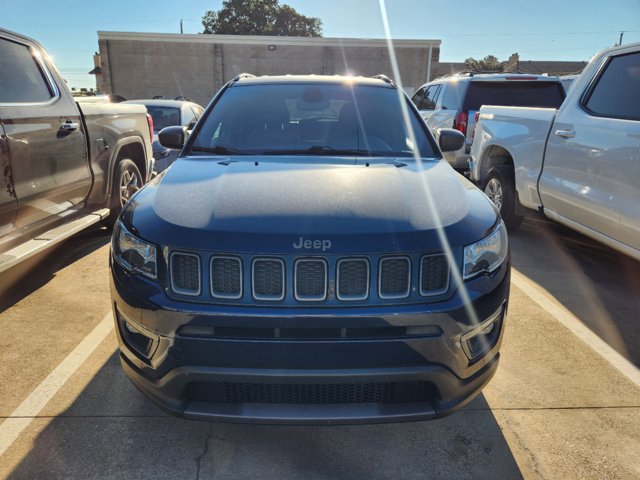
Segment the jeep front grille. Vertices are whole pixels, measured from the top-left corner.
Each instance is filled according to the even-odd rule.
[[[338,262],[337,271],[337,299],[346,301],[363,300],[368,297],[369,287],[369,262],[365,259],[343,259]]]
[[[380,298],[387,299],[403,298],[408,296],[410,292],[411,266],[409,257],[389,257],[381,259],[379,269],[379,294]]]
[[[272,258],[266,259],[254,259],[252,266],[252,282],[253,298],[260,300],[267,300],[274,301],[283,300],[285,296],[285,274],[284,261],[280,259]]]
[[[337,257],[253,256],[242,254],[219,254],[189,253],[181,251],[170,252],[168,269],[171,290],[178,295],[202,297],[203,301],[237,301],[250,304],[251,299],[272,302],[286,301],[288,305],[305,302],[311,305],[346,303],[359,303],[374,304],[381,301],[402,302],[421,302],[426,297],[433,297],[433,302],[450,290],[450,266],[447,256],[441,253],[374,256]]]
[[[242,263],[240,259],[236,257],[222,256],[214,256],[211,260],[211,268],[210,272],[211,280],[211,292],[213,296],[217,298],[238,299],[242,297]]]
[[[196,296],[200,294],[200,261],[198,256],[194,254],[183,253],[179,252],[173,252],[170,258],[170,268],[171,288],[177,293],[185,295]]]
[[[436,295],[444,292],[448,289],[449,275],[449,270],[446,256],[441,253],[436,255],[426,255],[422,257],[421,263],[420,286],[420,291],[422,295]]]
[[[294,290],[295,298],[300,301],[320,301],[325,300],[327,293],[327,264],[325,260],[321,259],[300,259],[296,261],[294,271],[295,275]]]

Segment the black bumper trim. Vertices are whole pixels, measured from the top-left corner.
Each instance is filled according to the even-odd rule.
[[[489,361],[485,367],[470,378],[460,379],[443,365],[367,370],[271,370],[198,367],[181,367],[173,370],[158,380],[147,379],[121,352],[120,357],[123,369],[134,385],[170,414],[196,420],[244,423],[308,425],[352,424],[402,422],[433,419],[449,415],[464,407],[475,397],[494,375],[499,361],[499,354]],[[214,381],[271,382],[314,383],[390,381],[424,381],[434,383],[440,395],[437,401],[400,404],[334,404],[306,405],[274,404],[230,404],[190,402],[184,398],[183,392],[186,384],[195,381]]]

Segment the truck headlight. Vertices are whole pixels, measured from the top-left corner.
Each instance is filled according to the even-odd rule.
[[[465,247],[464,252],[463,279],[466,280],[484,273],[491,273],[498,269],[506,259],[508,252],[508,242],[506,229],[501,219],[497,226],[488,236],[477,242]]]
[[[157,279],[156,247],[136,237],[125,226],[119,219],[114,226],[112,240],[112,246],[114,258],[126,269],[132,272],[140,273],[150,278]]]

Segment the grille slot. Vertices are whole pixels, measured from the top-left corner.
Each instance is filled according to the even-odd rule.
[[[369,287],[369,262],[365,259],[343,259],[338,262],[337,271],[337,298],[344,301],[363,300],[368,297]]]
[[[258,300],[265,300],[276,301],[283,300],[285,295],[285,273],[284,262],[280,259],[270,258],[268,259],[254,259],[252,265],[252,283],[253,297]]]
[[[410,291],[410,277],[411,273],[410,264],[410,259],[406,257],[390,257],[381,259],[379,270],[379,296],[383,299],[389,299],[404,298],[408,296]]]
[[[242,263],[240,259],[236,257],[218,256],[214,256],[211,260],[210,268],[211,286],[211,292],[213,296],[217,298],[234,299],[238,299],[242,297]]]
[[[348,404],[379,403],[383,404],[424,402],[433,401],[436,397],[436,391],[432,384],[425,382],[398,382],[326,384],[320,383],[295,384],[287,383],[283,384],[226,382],[192,382],[187,385],[186,393],[189,400],[217,403],[234,404],[250,403],[273,404]]]
[[[171,273],[170,277],[171,281],[171,287],[174,292],[184,295],[196,296],[200,295],[200,259],[196,254],[180,253],[171,253],[170,262]]]
[[[325,261],[320,259],[302,259],[296,261],[294,271],[295,277],[294,292],[296,300],[303,301],[322,301],[326,299],[327,293],[327,265]]]
[[[435,295],[443,293],[448,289],[449,277],[449,271],[447,257],[441,253],[436,255],[431,255],[423,256],[421,262],[420,289],[421,295]]]

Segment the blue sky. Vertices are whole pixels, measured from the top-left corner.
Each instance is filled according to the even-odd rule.
[[[386,0],[392,36],[399,39],[442,39],[440,61],[462,61],[468,57],[480,58],[492,54],[505,61],[511,53],[518,52],[522,60],[587,60],[599,50],[617,43],[620,31],[625,31],[623,43],[640,42],[640,0]],[[198,33],[203,29],[200,20],[205,10],[219,10],[223,0],[157,0],[151,1],[129,0],[94,0],[90,2],[54,2],[50,0],[0,0],[0,26],[34,37],[44,45],[72,87],[95,87],[94,78],[86,73],[93,67],[91,54],[98,49],[97,30],[179,33],[179,19],[184,19],[184,33]],[[306,15],[320,17],[323,22],[323,34],[327,37],[382,38],[384,33],[378,0],[280,0]]]

